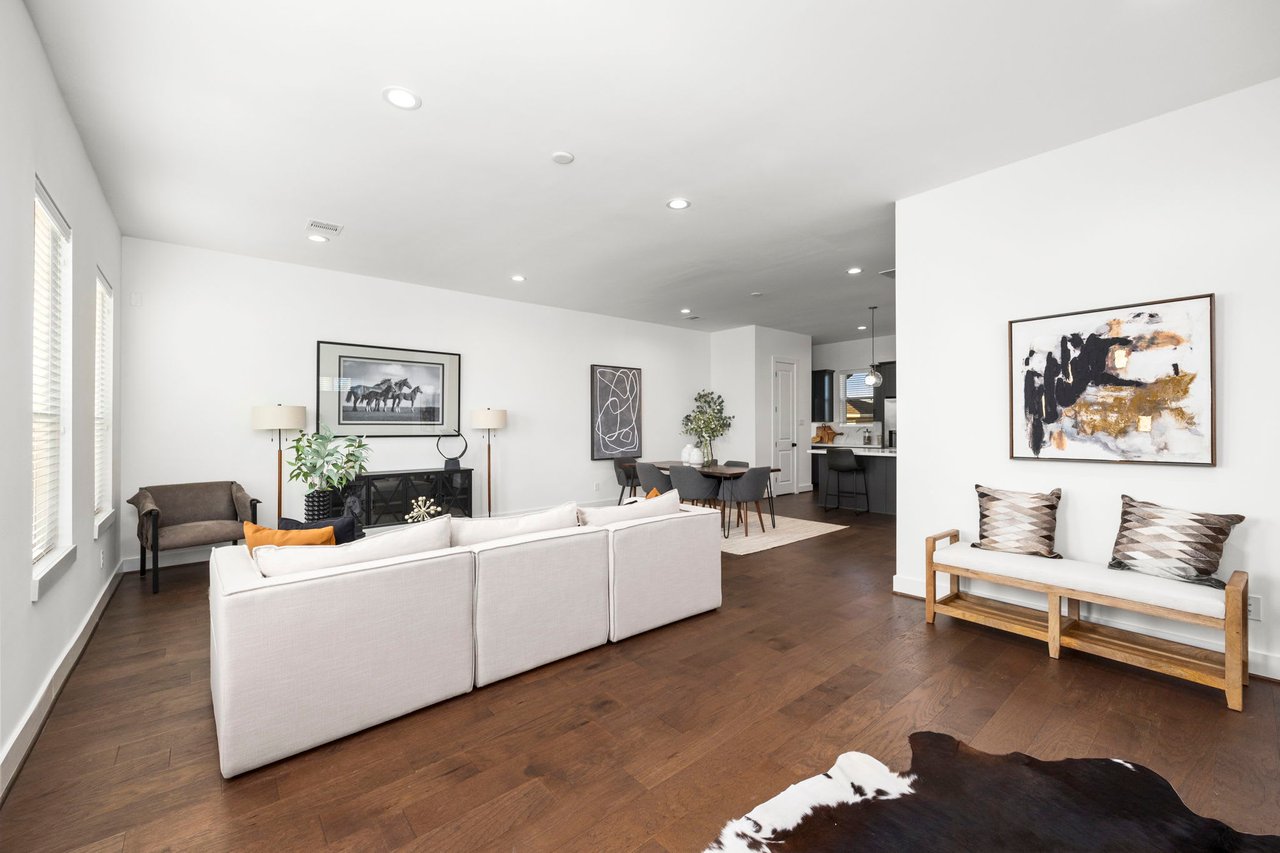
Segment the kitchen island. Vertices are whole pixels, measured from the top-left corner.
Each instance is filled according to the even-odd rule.
[[[865,502],[861,497],[855,498],[847,494],[839,497],[839,506],[846,509],[865,510],[875,513],[896,514],[896,465],[897,449],[862,445],[812,444],[809,453],[817,459],[817,478],[815,482],[815,498],[820,505],[825,505],[828,471],[825,457],[828,450],[832,448],[852,450],[859,460],[865,473],[868,498]],[[862,474],[845,474],[842,478],[841,491],[851,492],[862,487]],[[836,506],[834,494],[829,505]]]

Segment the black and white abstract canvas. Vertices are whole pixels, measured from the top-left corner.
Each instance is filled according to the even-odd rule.
[[[591,459],[597,460],[641,456],[641,370],[637,368],[591,365]]]
[[[458,434],[460,357],[456,354],[319,341],[318,349],[317,419],[340,435],[387,436],[437,436]]]
[[[1011,422],[1010,431],[1010,458],[1215,465],[1213,339],[1213,295],[1207,295],[1014,321],[1009,322]]]

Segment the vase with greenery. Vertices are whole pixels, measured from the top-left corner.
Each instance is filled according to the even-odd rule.
[[[696,438],[702,448],[705,466],[714,464],[713,442],[727,434],[732,425],[735,416],[725,414],[725,402],[722,396],[709,390],[702,390],[694,396],[695,405],[692,411],[682,418],[682,433]]]
[[[317,432],[300,434],[292,445],[293,456],[290,462],[290,481],[301,481],[308,489],[305,505],[307,522],[317,521],[330,516],[334,502],[333,498],[367,470],[366,465],[371,449],[361,436],[337,437],[329,427],[321,424]]]

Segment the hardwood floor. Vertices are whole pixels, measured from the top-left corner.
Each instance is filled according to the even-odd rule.
[[[780,499],[780,513],[850,524],[842,531],[755,555],[725,557],[723,609],[575,656],[228,781],[219,776],[209,692],[207,566],[167,570],[161,595],[152,596],[130,575],[121,583],[0,813],[0,848],[7,851],[235,850],[476,850],[697,851],[716,836],[722,824],[802,778],[826,770],[843,750],[860,750],[904,770],[910,731],[941,730],[989,752],[1023,751],[1042,758],[1117,756],[1147,765],[1168,778],[1191,808],[1250,832],[1277,831],[1280,816],[1280,686],[1256,679],[1247,690],[1245,713],[1228,712],[1219,692],[1071,652],[1051,661],[1042,644],[943,617],[926,627],[922,602],[890,595],[894,547],[892,518],[818,511],[808,495]]]

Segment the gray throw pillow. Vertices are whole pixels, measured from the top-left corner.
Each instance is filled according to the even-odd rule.
[[[1061,555],[1054,551],[1056,528],[1056,514],[1062,491],[1057,488],[1047,494],[1002,490],[976,485],[980,508],[979,539],[972,547],[988,550],[1060,559]]]
[[[1244,520],[1244,516],[1235,514],[1213,514],[1174,509],[1123,495],[1120,527],[1109,566],[1114,569],[1132,570],[1156,576],[1223,588],[1226,584],[1212,576],[1217,572],[1226,540],[1234,527]]]

